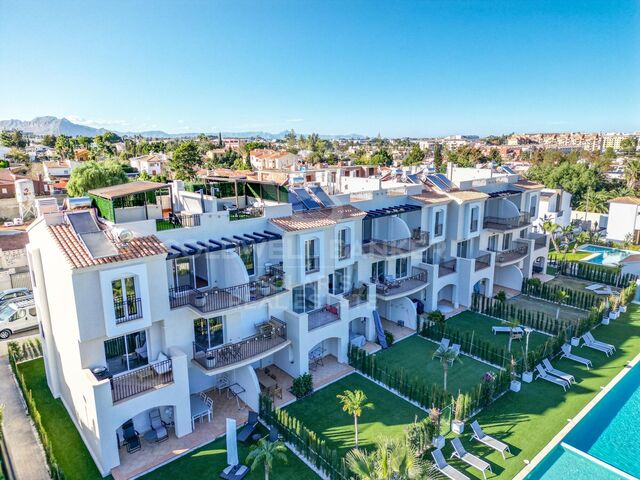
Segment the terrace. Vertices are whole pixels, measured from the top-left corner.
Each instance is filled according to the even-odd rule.
[[[427,285],[427,272],[414,267],[412,275],[401,279],[396,279],[389,277],[385,277],[383,281],[373,279],[376,284],[376,293],[379,298],[386,300],[397,298],[401,296],[410,294],[420,290]]]
[[[497,266],[504,266],[512,264],[517,262],[523,259],[527,256],[529,252],[528,245],[522,244],[517,247],[508,250],[496,251],[495,262]]]
[[[485,216],[483,220],[483,225],[485,229],[500,231],[504,231],[524,227],[531,224],[531,219],[529,213],[522,213],[517,216],[506,217],[492,216]]]
[[[308,330],[311,331],[340,320],[340,303],[336,303],[332,304],[328,304],[307,313],[308,317]]]
[[[412,237],[398,240],[387,240],[373,239],[363,244],[363,253],[378,256],[390,256],[406,254],[417,250],[426,249],[429,245],[429,236],[427,232],[413,232]]]

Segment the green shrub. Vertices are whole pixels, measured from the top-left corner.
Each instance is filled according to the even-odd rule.
[[[306,373],[294,379],[292,383],[291,392],[297,398],[301,398],[307,396],[313,392],[313,379],[311,373]]]

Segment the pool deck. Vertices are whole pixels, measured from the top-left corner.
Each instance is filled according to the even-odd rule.
[[[568,420],[567,424],[519,473],[515,476],[513,480],[524,480],[540,463],[556,446],[560,444],[566,435],[595,407],[631,370],[636,364],[640,363],[640,352],[630,361],[626,365],[576,416]]]

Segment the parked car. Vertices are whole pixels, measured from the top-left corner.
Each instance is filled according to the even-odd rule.
[[[9,302],[15,300],[25,297],[32,296],[32,292],[26,288],[13,288],[15,289],[10,289],[0,292],[0,307],[3,306]]]
[[[8,303],[0,308],[0,339],[6,339],[16,332],[32,329],[38,326],[38,319],[35,304],[33,297],[23,297],[19,299]]]

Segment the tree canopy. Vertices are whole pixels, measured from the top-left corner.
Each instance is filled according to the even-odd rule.
[[[25,139],[21,130],[12,130],[0,132],[0,143],[6,147],[25,148],[29,142]]]
[[[128,178],[125,173],[120,164],[114,161],[107,161],[101,162],[89,161],[72,170],[72,172],[67,187],[68,194],[73,197],[83,196],[90,190],[128,182]]]
[[[419,165],[423,163],[424,157],[424,152],[420,148],[418,144],[413,144],[412,148],[407,156],[403,161],[403,165],[409,166],[412,165]]]
[[[201,157],[197,146],[195,142],[191,140],[181,142],[174,151],[172,157],[169,161],[169,166],[175,179],[182,180],[188,180],[194,177],[197,169],[202,163]]]

